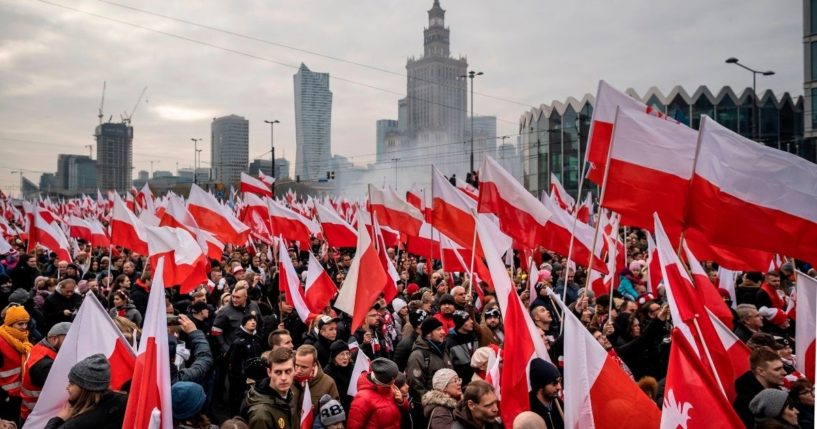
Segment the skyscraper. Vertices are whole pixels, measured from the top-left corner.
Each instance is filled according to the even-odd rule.
[[[294,89],[296,132],[296,160],[295,175],[301,180],[308,180],[313,181],[325,176],[330,167],[331,151],[331,119],[332,93],[329,89],[329,74],[312,72],[303,62],[294,77]]]
[[[108,123],[98,125],[95,132],[97,151],[97,187],[102,190],[114,190],[118,192],[125,192],[131,189],[132,181],[132,155],[133,127],[125,123]]]
[[[237,185],[240,181],[240,174],[247,170],[249,159],[249,122],[242,116],[230,115],[214,119],[211,125],[211,165],[213,173],[213,180],[228,185]]]
[[[398,131],[398,121],[387,119],[383,119],[376,122],[376,162],[380,163],[389,160],[389,157],[387,143],[387,139],[392,138]]]

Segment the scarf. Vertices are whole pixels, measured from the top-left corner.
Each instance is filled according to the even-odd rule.
[[[0,338],[2,338],[23,355],[25,361],[25,357],[30,351],[33,346],[28,340],[28,331],[23,331],[4,325],[0,325]]]

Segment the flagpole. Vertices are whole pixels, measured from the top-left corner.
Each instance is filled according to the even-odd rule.
[[[574,237],[578,214],[578,207],[574,203],[573,212],[573,220],[571,228],[571,233],[569,242],[569,246],[567,258],[567,268],[568,272],[569,270],[574,244]],[[579,181],[579,185],[577,193],[577,202],[581,197],[584,179],[584,163],[582,163],[582,170]],[[565,302],[568,283],[567,271],[566,270],[564,278],[564,287],[562,297],[562,301]],[[593,256],[595,252],[595,239],[591,251],[591,258],[589,263],[588,270],[592,269]],[[608,154],[607,166],[609,167],[609,152]],[[607,168],[605,170],[606,173]]]
[[[476,251],[477,227],[476,222],[478,221],[477,219],[476,212],[472,209],[475,224],[472,243],[472,252],[470,264],[469,275],[469,286],[467,296],[470,296],[472,293],[474,278],[473,271],[474,273],[474,267]]]
[[[682,221],[682,225],[677,254],[680,256],[684,240],[685,230],[690,208],[690,199],[692,191],[692,184],[697,166],[699,155],[701,142],[701,138],[706,122],[702,119],[700,128],[697,137],[692,169],[688,183],[687,193],[685,197],[684,216]]]
[[[696,315],[692,320],[699,338],[702,346],[707,357],[707,360],[720,389],[722,393],[726,396],[726,393],[714,364],[708,347],[704,339],[697,318],[698,320],[699,315]]]
[[[107,287],[110,288],[112,287],[111,271],[112,259],[112,244],[110,244],[109,247],[109,260],[107,273],[108,281]]]

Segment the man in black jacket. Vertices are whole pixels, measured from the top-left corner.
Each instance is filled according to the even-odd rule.
[[[409,322],[414,329],[413,332],[409,335],[404,336],[395,348],[394,357],[394,361],[402,371],[405,369],[410,355],[416,340],[420,334],[420,326],[424,320],[428,318],[428,314],[425,310],[419,309],[415,309],[409,313]]]
[[[531,390],[529,395],[529,399],[531,406],[531,411],[543,418],[546,424],[549,429],[563,429],[564,426],[562,406],[558,398],[559,394],[562,389],[562,377],[559,371],[554,365],[540,358],[536,358],[531,361],[529,374],[530,378]]]
[[[768,388],[779,389],[783,384],[786,374],[783,363],[778,354],[767,347],[759,347],[750,354],[750,369],[735,381],[737,396],[732,406],[747,428],[754,428],[754,417],[749,408],[750,401],[761,391]]]

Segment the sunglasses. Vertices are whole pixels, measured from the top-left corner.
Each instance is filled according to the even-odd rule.
[[[485,318],[499,318],[500,316],[500,312],[497,310],[490,310],[485,313]]]

